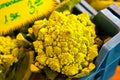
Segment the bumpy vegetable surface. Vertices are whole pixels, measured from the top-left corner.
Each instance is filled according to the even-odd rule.
[[[79,77],[84,76],[90,73],[95,67],[95,66],[93,63],[93,61],[98,54],[98,51],[97,44],[95,44],[95,40],[96,36],[95,31],[95,25],[91,22],[89,17],[87,13],[84,13],[77,15],[72,14],[68,11],[60,12],[54,11],[51,15],[47,21],[47,19],[36,21],[32,28],[31,28],[28,30],[30,34],[34,33],[34,36],[35,34],[37,41],[36,39],[33,43],[35,50],[37,53],[36,59],[34,64],[32,64],[31,69],[33,71],[39,71],[40,69],[44,69],[45,67],[49,67],[50,69],[59,73],[65,74],[67,76],[72,76]],[[33,66],[35,67],[32,68],[32,65]]]
[[[6,37],[0,36],[0,69],[1,73],[2,73],[6,74],[9,68],[9,67],[13,65],[13,63],[16,63],[18,61],[17,56],[17,54],[19,51],[18,47],[15,40],[13,40],[8,36]]]
[[[12,40],[9,36],[7,37],[2,37],[1,35],[0,40],[0,64],[4,64],[2,65],[6,64],[6,66],[11,65],[15,62],[17,62],[16,53],[18,52],[18,48],[15,40]]]
[[[22,58],[25,56],[27,48],[26,50],[25,47],[27,43],[23,40],[19,37],[21,36],[17,36],[17,38],[13,38],[10,36],[5,36],[7,37],[3,36],[0,36],[0,74],[4,75],[1,77],[0,75],[0,80],[7,80],[5,79],[8,78],[8,74],[10,73],[7,73],[11,70],[12,70],[11,66],[14,67],[15,66],[15,62],[16,63]],[[9,74],[12,75],[10,77],[12,78],[15,73],[13,74]],[[8,80],[13,80],[11,79],[7,79]],[[10,72],[11,73],[12,73],[12,71]],[[13,71],[14,72],[14,69]]]

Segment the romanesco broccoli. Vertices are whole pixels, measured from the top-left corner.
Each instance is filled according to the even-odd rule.
[[[26,49],[28,48],[24,48],[28,43],[25,42],[21,40],[23,38],[21,37],[20,39],[20,35],[18,36],[15,38],[14,38],[10,36],[0,36],[0,71],[2,72],[0,72],[4,77],[5,78],[1,80],[4,80],[5,79],[10,77],[11,78],[15,75],[14,70],[13,71],[13,74],[12,71],[10,72],[9,71],[12,70],[13,67],[14,69],[15,64],[17,64],[21,58],[23,58],[26,54],[26,52],[30,52]],[[12,73],[10,76],[8,77],[9,73],[10,73]],[[11,80],[12,80],[12,79],[8,79]],[[11,69],[11,65],[12,67]]]
[[[37,40],[36,40],[33,42],[34,48],[37,53],[35,64],[32,64],[36,66],[36,62],[39,69],[43,69],[44,67],[48,67],[52,70],[62,74],[64,74],[67,76],[74,76],[79,77],[87,75],[91,71],[95,68],[95,64],[93,64],[93,61],[98,54],[97,44],[95,44],[96,33],[95,32],[95,25],[91,22],[89,17],[87,13],[84,13],[77,15],[72,14],[68,11],[60,12],[54,11],[50,16],[48,20],[47,19],[36,21],[32,28],[29,28],[34,30],[31,30],[35,36]],[[45,66],[41,68],[39,66]],[[30,34],[32,34],[31,32]]]
[[[0,36],[0,65],[9,66],[10,66],[14,63],[18,61],[17,56],[17,55],[19,51],[18,52],[18,47],[15,40],[13,40],[8,36],[6,37]]]

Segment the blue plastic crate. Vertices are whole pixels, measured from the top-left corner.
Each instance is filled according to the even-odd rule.
[[[114,10],[113,11],[110,9],[114,9],[116,6],[118,8],[114,3],[113,7],[111,6],[108,8],[102,10],[98,12],[94,12],[96,11],[92,9],[94,8],[89,7],[88,9],[89,4],[86,4],[85,0],[81,0],[81,3],[79,4],[77,4],[76,9],[78,9],[79,12],[88,12],[89,16],[94,15],[94,18],[92,18],[93,23],[94,23],[99,30],[106,35],[112,36],[112,38],[102,46],[99,52],[99,54],[95,61],[96,67],[96,69],[95,69],[87,76],[81,78],[78,80],[109,80],[109,79],[115,72],[116,68],[118,65],[120,61],[120,48],[119,50],[120,46],[120,20],[119,13],[118,13]]]
[[[114,73],[116,68],[119,63],[120,55],[120,48],[119,50],[120,46],[120,32],[117,34],[110,40],[103,45],[95,62],[96,65],[96,69],[94,70],[87,76],[80,78],[80,80],[95,80],[93,79],[98,80],[109,80],[109,79]]]

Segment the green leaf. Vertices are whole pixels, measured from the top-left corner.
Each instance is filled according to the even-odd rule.
[[[76,4],[80,3],[80,0],[66,0],[62,1],[59,5],[57,9],[57,11],[61,11],[68,10],[72,10],[72,9]]]
[[[49,80],[55,80],[56,76],[57,78],[58,73],[52,70],[47,67],[44,69],[44,71],[46,75]]]

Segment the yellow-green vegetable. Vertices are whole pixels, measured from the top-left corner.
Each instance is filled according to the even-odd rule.
[[[30,59],[27,58],[27,60],[23,61],[24,57],[26,58],[25,55],[26,57],[26,53],[29,53],[30,54],[35,52],[28,51],[31,49],[28,50],[28,49],[24,47],[27,47],[29,43],[24,39],[23,39],[22,35],[18,34],[20,35],[16,36],[16,38],[14,38],[10,36],[0,36],[0,74],[4,75],[2,76],[4,77],[0,77],[0,80],[14,80],[12,79],[17,77],[15,76],[19,74],[19,72],[17,73],[18,70],[16,70],[21,68],[23,71],[23,72],[25,71],[25,68],[20,67],[22,64],[23,63],[26,61],[26,62],[30,60],[31,60],[31,63],[28,64],[31,64],[33,59],[30,58]],[[31,66],[27,64],[22,67]],[[17,80],[21,79],[23,76],[23,75],[22,75],[21,75],[22,77],[20,78],[15,79]],[[26,69],[28,72],[29,73],[30,73],[30,69],[28,70]],[[29,77],[30,76],[26,76],[25,78]],[[22,60],[23,62],[21,62]]]
[[[4,65],[4,67],[8,67],[12,65],[12,64],[17,62],[18,61],[17,56],[17,55],[19,51],[16,41],[17,40],[13,40],[8,36],[6,37],[0,36],[0,65]]]
[[[77,15],[72,14],[68,11],[60,12],[54,11],[50,16],[48,20],[47,19],[36,21],[32,28],[29,29],[31,30],[30,34],[34,33],[35,36],[37,40],[36,40],[33,42],[34,48],[37,53],[36,60],[35,58],[35,63],[38,63],[37,66],[40,69],[41,69],[39,66],[49,67],[52,70],[65,75],[68,76],[73,76],[80,77],[85,76],[91,72],[95,67],[95,64],[93,64],[93,60],[98,56],[98,51],[97,44],[95,44],[96,33],[95,32],[95,26],[90,20],[90,18],[87,13],[84,13]],[[33,64],[34,65],[36,66],[37,65]],[[42,68],[43,70],[43,67]]]

